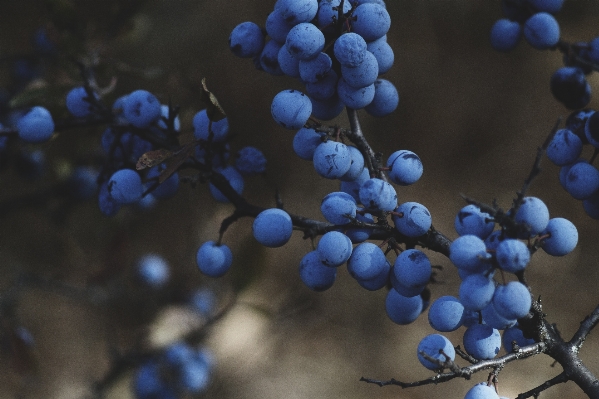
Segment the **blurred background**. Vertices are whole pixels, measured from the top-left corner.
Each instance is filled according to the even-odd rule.
[[[94,200],[78,204],[57,197],[53,189],[75,165],[95,162],[103,127],[88,127],[58,134],[51,142],[34,146],[18,145],[15,151],[43,151],[46,161],[40,178],[27,180],[7,155],[0,176],[0,292],[2,337],[0,398],[88,398],[99,380],[106,398],[132,398],[131,379],[139,362],[133,361],[109,379],[119,353],[152,352],[194,331],[194,342],[211,350],[215,360],[210,386],[200,397],[237,398],[462,398],[474,383],[486,380],[487,373],[477,374],[472,381],[458,381],[407,390],[394,387],[379,388],[359,381],[360,376],[411,381],[432,376],[415,358],[419,339],[433,332],[424,314],[410,326],[396,326],[384,313],[385,290],[366,292],[341,267],[334,287],[318,294],[303,286],[298,275],[299,260],[312,246],[298,231],[286,246],[275,249],[262,248],[251,236],[251,219],[242,219],[229,229],[222,240],[234,251],[233,269],[222,279],[210,279],[200,275],[194,259],[200,244],[217,238],[220,221],[234,210],[213,200],[204,184],[181,186],[177,195],[146,210],[125,207],[113,218],[102,217]],[[319,205],[326,193],[338,190],[338,183],[317,177],[311,164],[296,157],[291,146],[293,133],[278,126],[270,116],[270,101],[279,90],[301,87],[299,82],[256,70],[251,60],[237,58],[228,50],[227,38],[237,24],[250,20],[262,26],[274,3],[245,0],[230,2],[141,0],[131,1],[107,0],[2,1],[0,45],[2,97],[18,91],[20,95],[4,106],[46,105],[57,119],[67,118],[63,96],[82,80],[72,59],[96,62],[99,86],[115,85],[106,102],[137,89],[151,90],[162,102],[181,105],[182,141],[191,136],[191,119],[203,106],[198,93],[202,77],[227,112],[232,134],[232,153],[249,144],[262,149],[268,160],[266,176],[248,178],[244,194],[252,203],[274,207],[277,187],[288,211],[321,220]],[[387,38],[395,53],[395,64],[384,77],[396,85],[401,98],[398,110],[386,118],[374,118],[360,111],[362,126],[373,148],[386,156],[399,148],[416,152],[424,163],[424,176],[415,186],[398,188],[399,202],[419,201],[431,211],[435,228],[455,239],[453,219],[464,203],[459,193],[507,208],[529,172],[537,150],[559,118],[570,114],[549,92],[549,78],[561,64],[561,53],[535,50],[523,42],[509,55],[492,51],[488,38],[492,23],[502,16],[499,2],[389,0],[386,5],[393,21]],[[553,258],[540,251],[533,258],[528,275],[534,294],[542,297],[545,311],[567,339],[599,302],[597,225],[559,185],[558,168],[544,159],[542,172],[528,194],[543,198],[553,216],[566,217],[579,228],[579,246],[565,258]],[[548,357],[540,356],[507,366],[500,376],[500,394],[512,398],[562,372]],[[565,41],[588,41],[598,35],[599,2],[591,0],[568,0],[558,17]],[[134,270],[138,258],[149,253],[161,254],[171,266],[170,281],[162,290],[151,290],[137,283]],[[427,252],[433,264],[441,266],[431,298],[456,294],[459,281],[456,270],[445,257]],[[189,310],[188,297],[197,287],[214,291],[221,317],[211,323]],[[27,57],[35,51],[33,38],[40,27],[61,44],[59,60],[37,64]],[[591,334],[580,355],[595,374],[599,373],[598,340]],[[544,392],[543,398],[583,397],[583,393],[571,382]],[[462,329],[447,335],[455,345],[461,345]],[[15,332],[24,327],[33,337],[33,344]],[[330,124],[349,126],[344,113]],[[587,78],[594,90],[599,83],[595,74]],[[596,97],[589,106],[598,107]]]

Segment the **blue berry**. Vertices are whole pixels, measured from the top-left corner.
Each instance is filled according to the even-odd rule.
[[[399,294],[395,289],[390,289],[386,297],[386,303],[385,301],[387,315],[392,321],[398,324],[403,325],[409,324],[415,321],[422,312],[423,306],[423,302],[422,297],[418,295],[411,297],[405,297]]]
[[[350,151],[346,145],[342,143],[329,140],[318,145],[314,152],[313,159],[313,164],[316,171],[320,176],[331,179],[335,179],[340,178],[348,172],[351,166],[351,156]]]
[[[282,246],[288,242],[291,236],[293,228],[293,223],[288,213],[278,208],[273,208],[262,211],[255,219],[252,228],[253,234],[257,241],[262,245],[273,248]]]
[[[98,182],[98,172],[95,168],[83,166],[75,168],[68,180],[67,184],[69,192],[75,198],[83,200],[89,199],[95,196],[99,189]]]
[[[283,75],[284,73],[281,69],[278,61],[279,53],[283,46],[284,45],[274,40],[269,40],[265,45],[262,52],[258,58],[257,68],[259,64],[259,69],[261,69],[272,75]]]
[[[36,106],[32,108],[17,121],[16,126],[18,131],[18,135],[21,140],[32,143],[39,143],[49,140],[53,133],[55,126],[51,114],[45,107]]]
[[[274,10],[268,16],[265,23],[265,29],[268,35],[275,41],[281,44],[285,43],[286,38],[290,30],[293,26],[285,21],[282,15],[278,11]]]
[[[490,215],[482,211],[477,206],[470,204],[461,209],[456,216],[454,222],[454,226],[457,232],[460,236],[469,234],[477,236],[482,239],[486,239],[491,233],[494,227],[494,223]]]
[[[448,332],[456,330],[463,324],[465,316],[465,308],[458,299],[452,296],[442,296],[433,302],[429,310],[428,316],[428,320],[431,327],[440,332]]]
[[[337,225],[344,225],[350,223],[352,218],[356,216],[357,207],[356,202],[352,196],[344,192],[333,192],[324,197],[321,203],[321,211],[326,220]]]
[[[363,3],[354,9],[352,16],[357,19],[351,21],[352,31],[362,36],[367,41],[373,41],[385,35],[389,29],[391,24],[390,16],[385,7],[374,3]]]
[[[266,169],[266,159],[261,151],[255,147],[247,146],[238,151],[237,155],[237,159],[235,165],[236,169],[243,175],[251,175],[264,173]]]
[[[338,79],[338,75],[332,68],[320,79],[313,83],[306,83],[306,90],[311,99],[313,103],[313,112],[315,116],[319,115],[315,112],[316,107],[313,100],[325,101],[337,96],[336,95],[336,90]],[[328,119],[321,117],[323,116],[318,116],[318,119]]]
[[[439,334],[432,334],[423,338],[418,345],[417,354],[418,359],[423,366],[430,370],[439,370],[441,367],[437,364],[425,358],[422,354],[423,353],[429,357],[437,360],[443,363],[449,361],[453,361],[455,358],[455,350],[451,341],[444,336]]]
[[[407,202],[400,205],[395,211],[395,212],[403,214],[403,217],[393,216],[393,220],[395,224],[395,228],[401,233],[409,237],[419,237],[425,234],[430,228],[432,224],[432,218],[427,208],[416,202]]]
[[[399,150],[392,153],[389,157],[386,164],[390,169],[389,174],[389,178],[395,183],[403,186],[410,185],[419,180],[423,173],[423,166],[419,157],[411,151],[405,150]]]
[[[387,72],[392,66],[394,62],[394,53],[391,47],[387,42],[386,35],[378,39],[367,43],[367,50],[372,53],[375,57],[377,61],[378,65],[379,74],[383,74]]]
[[[123,100],[123,112],[126,119],[134,126],[140,128],[145,128],[158,119],[161,115],[161,104],[157,98],[150,92],[143,90],[137,90],[127,95]]]
[[[296,25],[290,30],[286,38],[285,47],[291,54],[301,60],[308,60],[317,56],[324,49],[325,39],[323,33],[314,25],[308,22],[304,22]]]
[[[340,100],[348,107],[354,109],[360,109],[365,107],[373,101],[375,93],[375,88],[374,84],[360,88],[355,88],[348,84],[348,82],[343,78],[338,80],[337,92]]]
[[[376,278],[385,268],[387,261],[383,252],[377,245],[368,242],[364,242],[355,247],[348,261],[348,271],[356,280],[370,280]]]
[[[331,267],[336,267],[341,265],[347,261],[350,257],[353,249],[351,240],[343,233],[335,231],[331,231],[324,234],[318,243],[317,250],[319,257],[324,265]]]
[[[511,353],[513,350],[513,341],[517,341],[516,342],[520,347],[524,347],[535,343],[534,339],[529,338],[525,338],[522,330],[518,326],[514,326],[506,329],[503,333],[502,339],[503,347],[505,348],[506,352]]]
[[[537,235],[546,227],[549,220],[549,212],[547,207],[542,200],[536,197],[524,197],[522,202],[514,218],[515,221],[524,225],[527,230],[526,232],[522,232],[522,236],[519,238],[528,238]]]
[[[121,169],[114,173],[109,180],[108,189],[111,196],[114,200],[121,204],[130,204],[138,201],[141,197],[143,193],[143,186],[141,178],[137,172],[131,169]]]
[[[218,245],[213,241],[208,241],[201,245],[197,252],[196,260],[199,270],[204,274],[210,277],[221,277],[229,270],[232,263],[232,253],[228,246],[222,244]]]
[[[336,58],[340,64],[349,67],[357,67],[363,60],[367,50],[367,44],[363,37],[362,37],[356,33],[350,32],[341,35],[335,42],[333,50]]]
[[[313,129],[309,128],[301,128],[295,135],[293,141],[293,147],[294,151],[301,159],[308,160],[312,160],[314,153],[316,149],[322,142],[322,136]]]
[[[527,246],[523,242],[516,239],[505,239],[496,247],[496,259],[501,269],[508,272],[515,273],[524,270],[530,260],[530,252]]]
[[[590,102],[590,86],[585,77],[584,73],[581,68],[568,66],[558,69],[552,76],[550,82],[551,91],[555,98],[562,103],[568,108],[573,109],[577,109],[585,107]]]
[[[562,218],[552,218],[548,223],[545,229],[541,234],[544,235],[550,235],[542,240],[542,247],[545,252],[553,256],[563,256],[571,252],[576,247],[578,240],[578,233],[576,227],[569,220]]]
[[[279,12],[286,22],[291,25],[295,25],[304,22],[309,22],[316,16],[318,9],[318,0],[278,0],[275,4],[275,11]]]
[[[485,381],[476,385],[468,391],[464,399],[500,399],[496,392],[494,388],[490,386],[489,387]]]
[[[335,118],[342,112],[345,107],[344,103],[340,99],[336,94],[330,98],[322,100],[311,99],[312,105],[312,116],[317,119],[325,121],[331,120]]]
[[[456,267],[472,272],[479,272],[485,269],[486,260],[491,256],[486,251],[485,243],[479,237],[472,235],[463,235],[454,240],[450,246],[450,253],[449,257],[451,261]]]
[[[215,306],[217,302],[217,298],[213,290],[206,288],[200,288],[193,292],[189,302],[191,307],[196,311],[202,315],[207,317],[211,315],[215,310]]]
[[[360,187],[359,193],[360,201],[367,209],[386,211],[393,211],[397,206],[397,194],[393,186],[383,180],[376,178],[372,178],[365,181]]]
[[[576,199],[583,200],[588,198],[599,189],[599,170],[591,164],[584,162],[580,162],[571,166],[568,171],[565,180],[566,186],[566,190],[570,195]]]
[[[110,217],[115,215],[120,210],[121,204],[114,199],[110,194],[108,182],[106,182],[100,186],[100,190],[98,196],[98,205],[101,213],[106,216]]]
[[[512,320],[524,317],[529,313],[532,301],[530,292],[524,284],[516,281],[512,281],[505,285],[499,285],[496,289],[492,301],[494,308],[499,315],[509,320]]]
[[[79,86],[74,88],[70,90],[66,97],[66,106],[69,112],[74,116],[79,118],[86,117],[92,114],[93,108],[88,100],[88,94],[83,86]],[[98,98],[97,94],[93,94]]]
[[[303,82],[308,83],[315,83],[319,81],[324,78],[331,69],[332,65],[332,61],[330,57],[325,53],[322,52],[312,58],[307,60],[300,60],[298,66],[300,76]]]
[[[312,112],[312,104],[308,96],[296,90],[284,90],[276,95],[272,101],[271,112],[274,120],[280,125],[288,129],[300,129],[306,123]]]
[[[517,323],[517,319],[509,319],[502,316],[496,311],[493,301],[490,303],[481,310],[481,314],[483,319],[484,324],[488,325],[495,329],[499,330],[503,330],[513,326]]]
[[[374,55],[370,51],[365,51],[363,60],[359,65],[350,67],[341,65],[341,75],[348,85],[354,88],[360,88],[368,86],[375,82],[379,73],[378,68],[378,63]]]
[[[498,330],[483,324],[475,324],[468,328],[464,334],[463,341],[464,347],[469,354],[478,360],[485,360],[492,359],[499,353],[501,346],[501,336]]]
[[[138,261],[137,268],[138,275],[145,284],[155,289],[160,288],[165,285],[169,278],[170,273],[168,263],[161,256],[154,254],[149,254],[144,256]]]
[[[490,38],[491,42],[491,45],[495,50],[507,52],[515,48],[519,42],[522,35],[522,26],[517,22],[512,21],[508,19],[501,19],[496,21],[491,30]]]
[[[584,133],[587,140],[590,144],[599,149],[599,112],[593,112],[586,120],[584,127]],[[580,151],[577,156],[572,159],[573,162],[580,154]]]
[[[348,228],[345,233],[350,239],[352,243],[360,243],[366,241],[371,236],[372,228],[367,227],[363,228],[355,227],[357,228]],[[362,214],[357,214],[356,217],[357,221],[368,223],[374,223],[373,217],[369,214],[360,215]]]
[[[532,46],[537,49],[547,49],[557,44],[560,37],[560,30],[558,22],[556,20],[551,14],[543,12],[539,12],[530,17],[526,22],[523,29],[523,33],[525,38],[529,43]]]
[[[399,95],[394,85],[390,82],[384,79],[378,79],[374,82],[375,92],[372,102],[365,107],[365,110],[371,115],[378,117],[387,116],[396,109],[399,103]]]
[[[460,301],[467,310],[481,310],[491,302],[495,289],[495,284],[493,280],[481,274],[473,274],[466,277],[462,282],[459,289],[459,295]]]
[[[429,282],[432,272],[431,264],[427,256],[421,251],[413,249],[409,249],[402,252],[396,259],[394,266],[394,273],[400,285],[402,285],[408,288],[423,288]]]
[[[277,57],[278,64],[282,72],[286,75],[292,77],[299,78],[300,76],[299,65],[300,61],[297,57],[293,55],[287,50],[285,46],[282,46],[279,51]]]
[[[559,129],[556,133],[549,144],[546,150],[546,153],[549,159],[557,166],[563,166],[575,162],[581,154],[583,144],[581,139],[571,131],[567,129]]]
[[[361,175],[364,168],[364,158],[362,154],[359,149],[353,146],[347,146],[350,156],[350,168],[345,174],[340,177],[340,180],[345,181],[354,181],[358,179]]]
[[[228,118],[224,118],[217,121],[213,121],[211,122],[207,114],[207,110],[203,109],[195,114],[192,121],[194,132],[194,138],[197,140],[201,140],[210,141],[210,137],[213,142],[221,142],[227,139],[229,129]]]
[[[236,56],[244,58],[249,58],[257,56],[261,53],[264,46],[264,36],[260,27],[255,23],[247,21],[236,26],[231,33],[229,39],[229,46],[231,50]]]
[[[158,199],[165,199],[173,197],[177,193],[179,186],[179,175],[176,171],[164,181],[157,186],[152,192],[153,196]],[[159,177],[166,167],[166,166],[162,164],[151,168],[148,172],[146,179],[154,179]],[[146,183],[146,187],[153,186],[158,180]]]
[[[299,270],[300,277],[306,286],[315,291],[324,291],[331,287],[334,283],[336,276],[337,268],[325,266],[321,261],[318,255],[317,251],[311,251],[303,257],[300,263]]]

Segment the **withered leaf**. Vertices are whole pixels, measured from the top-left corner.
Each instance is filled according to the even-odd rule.
[[[215,95],[207,89],[206,83],[206,79],[204,77],[201,82],[203,90],[202,92],[202,98],[207,104],[206,112],[208,117],[212,122],[216,122],[225,118],[226,116],[224,109],[220,105]]]
[[[138,160],[136,167],[137,170],[142,170],[146,168],[150,168],[159,164],[172,157],[174,154],[173,152],[166,149],[159,149],[144,153]]]

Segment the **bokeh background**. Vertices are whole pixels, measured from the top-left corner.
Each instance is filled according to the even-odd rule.
[[[433,332],[424,315],[410,326],[394,325],[384,311],[385,290],[366,292],[341,267],[336,284],[325,293],[314,293],[302,285],[298,275],[299,260],[312,246],[297,231],[288,245],[277,249],[264,249],[251,237],[251,219],[240,220],[223,237],[234,253],[233,269],[223,279],[202,278],[195,264],[195,252],[201,243],[217,237],[220,221],[232,212],[232,206],[215,203],[205,186],[182,185],[177,196],[148,210],[123,209],[113,218],[102,217],[94,200],[78,205],[56,197],[51,190],[75,163],[91,163],[96,158],[102,127],[64,132],[42,147],[48,160],[42,179],[24,181],[8,158],[0,175],[0,290],[2,334],[0,389],[1,398],[91,398],[91,387],[111,371],[113,354],[136,348],[152,350],[200,328],[197,341],[214,352],[216,363],[209,390],[201,397],[236,398],[461,398],[474,383],[485,380],[487,375],[409,390],[392,387],[380,388],[357,381],[363,376],[385,379],[417,380],[432,376],[416,360],[416,346],[423,336]],[[570,114],[549,93],[549,77],[562,64],[559,52],[534,50],[524,42],[508,55],[491,50],[488,40],[490,27],[501,15],[500,2],[389,0],[387,6],[392,19],[388,40],[395,52],[395,65],[384,77],[395,84],[402,98],[396,112],[381,120],[360,112],[363,128],[374,149],[387,155],[398,149],[411,149],[422,158],[426,172],[416,185],[398,189],[399,201],[419,201],[431,210],[434,227],[454,239],[453,218],[464,203],[459,193],[508,208],[529,171],[538,148],[559,118]],[[249,144],[262,149],[268,160],[267,176],[247,179],[245,195],[252,203],[274,207],[277,188],[288,211],[322,220],[318,207],[323,196],[338,189],[338,183],[317,177],[310,163],[296,158],[291,146],[293,133],[277,126],[270,116],[270,101],[279,90],[302,87],[289,77],[274,77],[256,70],[251,60],[235,58],[226,45],[229,33],[239,23],[250,20],[262,25],[274,3],[245,0],[231,2],[139,0],[29,1],[3,1],[0,16],[0,80],[7,89],[14,85],[14,60],[33,52],[32,37],[38,28],[47,27],[61,43],[61,62],[45,65],[30,97],[20,98],[23,104],[43,103],[59,118],[66,117],[64,95],[82,80],[68,57],[98,62],[98,82],[105,86],[116,76],[116,89],[105,97],[107,102],[138,88],[153,91],[162,101],[180,105],[182,130],[191,137],[191,117],[202,108],[198,89],[203,76],[229,116],[233,152]],[[576,251],[563,258],[552,258],[539,251],[533,258],[528,276],[534,293],[542,296],[545,312],[567,338],[598,303],[599,253],[597,223],[585,215],[580,202],[572,199],[558,184],[558,169],[545,159],[542,172],[528,194],[543,198],[553,216],[566,217],[578,226],[580,239]],[[541,356],[507,366],[500,376],[500,394],[512,398],[561,372],[548,357]],[[568,0],[558,17],[564,41],[588,41],[598,35],[599,2],[591,0]],[[172,266],[170,284],[159,293],[139,286],[134,277],[135,261],[148,252],[162,254]],[[208,327],[184,305],[189,292],[198,287],[210,287],[217,295],[225,314]],[[432,262],[443,267],[431,289],[433,298],[457,294],[458,273],[446,258],[430,252]],[[132,366],[123,370],[103,391],[107,398],[131,398]],[[590,369],[599,374],[598,341],[592,334],[580,354]],[[26,350],[14,343],[9,332],[21,325],[34,336],[35,344]],[[583,397],[582,392],[570,382],[542,394],[546,398]],[[454,344],[461,344],[462,329],[448,335]],[[330,123],[349,126],[344,114]],[[596,74],[588,78],[594,90],[599,86]],[[23,274],[36,277],[23,282]],[[598,107],[595,97],[589,107]]]

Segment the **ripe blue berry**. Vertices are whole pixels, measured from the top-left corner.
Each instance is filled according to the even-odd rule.
[[[259,243],[268,247],[279,247],[287,243],[291,236],[293,228],[293,223],[288,213],[278,208],[272,208],[263,211],[254,219],[252,230],[254,236]]]
[[[522,35],[522,28],[519,23],[508,19],[501,19],[496,21],[491,30],[490,38],[491,42],[491,45],[495,50],[507,52],[515,48],[519,42]]]
[[[369,114],[378,117],[387,116],[397,108],[400,99],[396,88],[392,83],[384,79],[378,79],[374,82],[375,92],[374,97],[371,103],[366,106],[365,109]]]
[[[543,12],[540,12],[535,14],[527,20],[524,26],[523,31],[524,36],[531,46],[537,49],[547,49],[557,44],[560,37],[560,31],[559,24],[551,14]]]
[[[495,284],[493,280],[481,274],[473,274],[467,276],[460,285],[459,294],[460,301],[467,310],[481,310],[491,302],[495,289]]]
[[[432,218],[427,208],[416,202],[407,202],[400,205],[395,211],[395,212],[403,214],[403,217],[393,216],[393,220],[396,228],[399,232],[409,237],[419,237],[425,234],[430,228],[432,224]]]
[[[121,169],[114,173],[109,180],[108,185],[108,189],[111,196],[114,200],[121,204],[130,204],[138,201],[141,197],[143,193],[143,186],[141,178],[137,172],[131,169]]]
[[[422,296],[418,295],[411,297],[405,297],[399,294],[395,289],[390,289],[386,297],[386,303],[385,301],[387,315],[392,321],[398,324],[403,325],[409,324],[416,320],[422,312],[423,306]]]
[[[496,289],[493,298],[493,305],[498,314],[504,318],[513,320],[524,317],[529,313],[532,301],[530,293],[527,287],[521,283],[516,281],[512,281],[505,285],[499,285]]]
[[[501,346],[501,336],[498,330],[483,324],[476,324],[469,327],[464,334],[463,341],[465,349],[470,355],[479,360],[485,360],[492,359],[499,353]]]
[[[170,273],[168,264],[161,256],[154,254],[149,254],[144,256],[138,261],[137,268],[137,272],[144,283],[151,287],[156,289],[162,287],[168,280]]]
[[[365,181],[360,187],[359,193],[360,201],[367,209],[386,211],[393,211],[397,206],[397,194],[393,186],[383,180],[376,178],[372,178]]]
[[[324,197],[321,203],[321,211],[326,220],[337,225],[343,225],[351,222],[351,218],[356,216],[357,207],[356,202],[352,196],[344,192],[333,192]]]
[[[318,243],[317,250],[319,257],[323,264],[330,267],[336,267],[341,265],[347,261],[350,257],[353,249],[351,240],[343,233],[335,231],[331,231],[324,234]]]
[[[452,296],[442,296],[433,302],[429,310],[428,317],[429,324],[436,330],[442,332],[448,332],[456,330],[463,324],[466,312],[464,307],[458,299]]]
[[[87,99],[88,96],[86,91],[83,86],[79,86],[74,88],[70,90],[66,97],[66,106],[68,110],[73,116],[81,118],[91,115],[93,109],[90,103]],[[97,99],[98,96],[94,93]]]
[[[123,112],[126,119],[134,126],[140,128],[144,128],[148,126],[159,118],[161,114],[161,104],[153,94],[144,90],[137,90],[127,95],[123,100]]]
[[[316,171],[320,176],[331,179],[336,179],[340,178],[348,172],[351,166],[351,156],[350,151],[346,145],[342,143],[329,140],[318,145],[315,150],[313,156],[313,164]]]
[[[312,113],[312,104],[308,96],[296,90],[284,90],[276,95],[272,101],[271,112],[273,119],[280,125],[288,129],[298,129],[302,128]]]
[[[423,166],[419,157],[413,152],[406,150],[399,150],[391,154],[388,159],[386,165],[390,168],[389,177],[394,183],[404,186],[413,184],[422,176],[423,170]]]
[[[236,56],[244,58],[249,58],[257,56],[261,53],[264,46],[264,36],[260,27],[255,23],[247,21],[236,26],[231,33],[229,39],[229,46],[231,50]]]
[[[16,126],[18,131],[18,135],[21,140],[32,143],[38,143],[46,141],[51,137],[54,131],[54,123],[51,114],[45,107],[36,106],[31,109],[17,121]]]
[[[204,274],[210,277],[221,277],[228,271],[232,263],[232,253],[228,246],[222,244],[218,245],[213,241],[208,241],[201,245],[197,253],[196,260],[200,271]]]
[[[527,265],[530,259],[530,252],[527,246],[523,242],[516,239],[505,239],[497,247],[495,256],[500,268],[508,272],[515,273],[524,269]]]
[[[439,370],[441,367],[436,363],[425,358],[422,353],[426,354],[429,357],[437,360],[443,363],[455,360],[455,350],[452,343],[445,336],[438,334],[430,334],[421,340],[418,346],[417,353],[418,359],[423,366],[430,370]]]
[[[334,283],[336,276],[337,268],[325,266],[321,261],[316,250],[314,250],[305,255],[300,262],[299,271],[300,277],[306,286],[315,291],[324,291],[331,287]]]
[[[209,141],[210,139],[214,142],[221,142],[227,139],[229,129],[228,118],[224,118],[217,121],[210,121],[206,109],[203,109],[195,114],[193,118],[192,123],[194,130],[194,138],[197,140],[202,140]]]
[[[552,218],[548,223],[546,228],[542,233],[542,235],[550,235],[542,241],[542,247],[545,252],[553,256],[563,256],[571,252],[576,247],[578,239],[578,233],[576,227],[569,220],[562,218]]]

